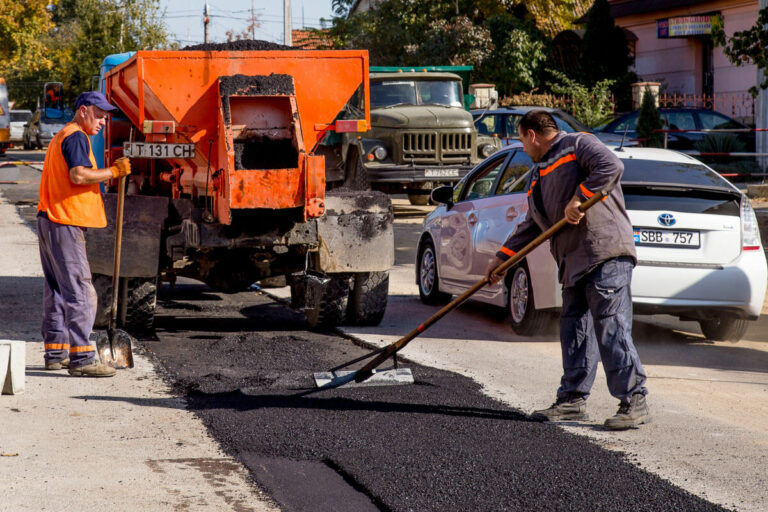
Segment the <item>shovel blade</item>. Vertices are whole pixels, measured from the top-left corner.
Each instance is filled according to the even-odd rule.
[[[133,337],[125,331],[121,329],[114,329],[97,333],[96,343],[97,351],[102,363],[117,369],[133,368],[134,366],[132,347],[133,341]]]
[[[355,371],[318,372],[313,375],[317,389],[330,389],[344,386],[345,387],[379,386],[396,385],[405,385],[414,383],[414,379],[410,368],[397,368],[399,369],[379,370],[374,370],[372,376],[359,383],[355,382]]]

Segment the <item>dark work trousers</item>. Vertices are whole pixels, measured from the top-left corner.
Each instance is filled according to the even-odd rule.
[[[58,224],[49,220],[46,214],[39,213],[37,219],[40,256],[45,280],[44,285],[42,333],[45,349],[45,362],[59,361],[69,357],[71,367],[79,367],[93,362],[95,357],[95,347],[89,340],[96,314],[97,296],[91,281],[91,274],[86,254],[85,233],[81,227]]]
[[[648,394],[645,386],[646,376],[631,336],[632,322],[632,303],[630,287],[633,263],[630,257],[619,257],[605,261],[577,282],[575,286],[562,288],[562,312],[560,320],[560,333],[564,373],[558,391],[558,397],[569,398],[575,395],[588,396],[595,379],[599,357],[602,361],[610,393],[621,401],[627,402],[634,393]]]

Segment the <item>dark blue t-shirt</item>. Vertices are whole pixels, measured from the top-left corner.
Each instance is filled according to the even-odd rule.
[[[62,142],[62,152],[69,169],[80,166],[88,168],[91,168],[92,166],[89,156],[89,146],[87,137],[82,131],[76,131],[65,138]]]

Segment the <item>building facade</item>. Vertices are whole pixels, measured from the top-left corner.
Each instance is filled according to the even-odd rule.
[[[615,24],[634,36],[634,41],[630,41],[635,55],[635,71],[643,81],[660,82],[662,93],[699,98],[704,104],[688,106],[706,106],[749,122],[754,122],[754,103],[747,91],[757,83],[757,67],[753,64],[736,66],[729,61],[722,48],[714,46],[711,35],[712,24],[722,21],[726,37],[731,37],[736,32],[749,29],[756,23],[758,12],[758,0],[609,0]]]

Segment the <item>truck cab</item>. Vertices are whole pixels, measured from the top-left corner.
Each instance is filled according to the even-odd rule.
[[[433,71],[407,71],[403,72],[373,72],[369,74],[371,126],[366,133],[348,135],[346,143],[347,177],[364,176],[357,181],[367,181],[373,189],[391,193],[407,193],[412,204],[427,204],[430,190],[437,186],[456,182],[479,162],[501,146],[500,142],[492,137],[478,137],[471,114],[465,109],[462,78],[456,73]]]

